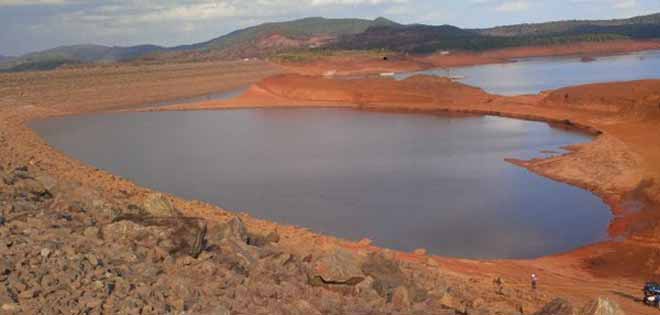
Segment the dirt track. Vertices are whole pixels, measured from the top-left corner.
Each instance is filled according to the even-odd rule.
[[[658,217],[654,210],[660,200],[660,147],[660,81],[646,81],[567,88],[544,95],[508,98],[489,95],[480,90],[437,78],[417,77],[401,82],[379,79],[348,81],[292,75],[269,77],[255,85],[240,99],[229,102],[212,102],[158,109],[178,110],[273,106],[340,106],[368,110],[394,110],[436,112],[451,111],[482,113],[565,123],[603,132],[597,141],[576,148],[573,154],[548,160],[514,162],[546,176],[592,190],[609,203],[617,216],[610,228],[612,236],[625,236],[625,241],[599,244],[562,255],[526,261],[475,261],[397,253],[398,258],[420,268],[437,268],[476,292],[492,292],[483,296],[487,303],[507,305],[522,305],[528,310],[534,310],[553,297],[562,296],[579,305],[596,296],[607,296],[620,303],[629,314],[648,314],[649,309],[634,300],[644,279],[660,275],[656,262],[660,259]],[[255,82],[283,70],[264,63],[211,63],[200,65],[123,66],[116,68],[59,70],[54,72],[0,75],[0,122],[0,156],[3,170],[27,163],[60,178],[79,181],[110,198],[118,196],[139,203],[149,191],[128,181],[84,165],[52,149],[25,125],[29,120],[61,115],[131,108],[141,104],[226,90]],[[383,251],[364,242],[353,243],[317,235],[301,228],[282,226],[242,216],[250,227],[267,231],[277,229],[282,236],[282,244],[301,255],[341,247],[360,252]],[[219,221],[225,220],[230,214],[210,205],[175,198],[175,205],[187,214]],[[528,277],[533,271],[541,275],[541,289],[537,296],[528,296]],[[492,280],[498,277],[504,278],[512,293],[506,296],[494,295]],[[647,201],[644,211],[627,212],[626,196]]]

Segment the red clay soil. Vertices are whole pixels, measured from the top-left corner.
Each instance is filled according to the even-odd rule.
[[[543,160],[513,162],[545,176],[591,190],[610,204],[616,216],[610,227],[610,234],[620,239],[583,248],[570,253],[531,260],[480,261],[428,256],[422,253],[393,253],[396,257],[411,264],[428,278],[437,272],[443,275],[439,280],[460,279],[461,286],[478,293],[490,305],[524,306],[526,310],[534,311],[552,298],[562,296],[579,305],[597,296],[605,296],[620,303],[628,314],[648,314],[651,310],[635,300],[645,279],[659,277],[660,242],[659,211],[654,211],[660,203],[660,127],[660,81],[601,84],[562,89],[541,95],[506,97],[490,95],[479,89],[441,78],[417,76],[401,81],[379,78],[345,80],[288,74],[269,77],[253,85],[247,93],[235,100],[174,106],[148,110],[187,110],[262,107],[307,107],[338,106],[364,110],[472,113],[498,115],[545,121],[601,133],[594,142],[573,147],[570,154]],[[25,125],[32,119],[123,108],[135,109],[137,104],[201,94],[231,88],[259,80],[280,70],[267,64],[208,63],[109,68],[100,70],[72,69],[50,72],[0,75],[0,165],[6,169],[26,164],[43,169],[58,178],[77,181],[109,198],[123,198],[138,205],[150,191],[124,179],[83,164],[51,148]],[[301,228],[280,225],[241,215],[249,228],[265,231],[277,230],[282,237],[281,244],[302,256],[339,247],[349,248],[359,253],[382,251],[366,241],[356,243],[316,234]],[[170,197],[175,206],[187,215],[202,217],[211,221],[224,221],[232,214],[209,204]],[[496,295],[492,280],[502,277],[511,291],[506,296]],[[529,295],[529,275],[532,271],[540,275],[540,290],[533,295]],[[506,53],[492,52],[492,56],[514,56],[521,53],[512,50]],[[308,70],[300,72],[322,73],[323,69]],[[566,49],[559,52],[575,53],[576,49]],[[374,70],[367,63],[363,69]],[[659,44],[650,41],[649,47]],[[590,48],[592,54],[600,50]]]
[[[549,290],[563,295],[586,297],[591,294],[609,294],[622,301],[630,314],[644,314],[644,310],[629,297],[638,295],[640,285],[647,279],[660,279],[660,210],[660,162],[660,80],[597,84],[566,88],[533,96],[506,97],[490,95],[480,89],[436,77],[418,76],[402,81],[380,78],[345,80],[303,75],[281,75],[268,78],[256,84],[244,95],[236,100],[221,102],[212,102],[158,109],[163,110],[219,109],[240,107],[325,106],[339,106],[365,110],[389,111],[450,112],[478,113],[544,121],[572,128],[581,128],[599,135],[593,142],[570,147],[572,153],[557,157],[527,161],[510,161],[536,173],[592,191],[610,205],[615,216],[608,230],[614,240],[583,248],[570,253],[526,261],[493,261],[487,262],[435,257],[442,266],[463,274],[485,274],[502,275],[523,283],[530,272],[542,272]],[[418,259],[416,255],[401,254],[401,258]]]

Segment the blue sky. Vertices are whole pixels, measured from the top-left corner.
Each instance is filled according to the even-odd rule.
[[[423,0],[102,0],[0,0],[0,54],[13,55],[65,45],[88,43],[111,45],[131,45],[148,43],[169,46],[204,41],[237,29],[269,21],[280,21],[311,16],[372,18],[383,16],[404,23],[447,24],[475,28],[517,23],[572,19],[601,19],[620,18],[660,12],[660,0]]]

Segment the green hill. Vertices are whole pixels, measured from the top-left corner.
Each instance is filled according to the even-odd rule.
[[[235,31],[223,36],[201,43],[167,48],[150,45],[127,47],[114,47],[95,45],[65,46],[29,54],[9,60],[0,58],[0,71],[48,70],[67,64],[94,63],[105,63],[149,58],[164,61],[177,58],[190,60],[219,58],[230,59],[253,57],[266,57],[285,52],[314,51],[320,48],[326,51],[337,49],[360,50],[383,49],[400,52],[431,53],[440,50],[481,50],[532,45],[542,45],[590,41],[605,41],[615,39],[660,39],[660,13],[626,19],[604,20],[578,20],[504,26],[482,29],[463,29],[449,25],[432,26],[419,24],[403,25],[384,18],[369,19],[331,19],[316,17],[277,23],[267,23]]]
[[[528,24],[522,24],[506,26],[502,26],[484,29],[473,30],[481,35],[494,36],[518,37],[523,36],[534,36],[578,32],[582,29],[586,29],[600,28],[604,30],[610,28],[617,27],[620,29],[627,26],[644,25],[660,25],[660,13],[635,17],[627,19],[599,20],[578,20],[562,21]]]
[[[31,53],[12,59],[0,65],[0,71],[17,71],[40,70],[48,70],[53,69],[65,64],[98,63],[107,63],[131,60],[141,57],[147,54],[165,50],[162,47],[150,45],[144,45],[128,47],[113,47],[98,45],[75,45],[73,46],[63,46],[39,52]]]
[[[361,33],[344,36],[332,46],[343,49],[378,49],[383,48],[401,52],[424,53],[429,53],[440,50],[482,50],[533,45],[541,45],[560,44],[589,41],[604,41],[616,39],[660,39],[660,14],[655,14],[627,19],[586,21],[565,21],[534,24],[524,24],[498,27],[486,29],[462,29],[448,25],[440,26],[418,25],[397,25],[372,27]]]
[[[316,47],[325,46],[330,43],[336,41],[339,36],[362,33],[371,27],[382,26],[395,26],[399,24],[384,18],[378,18],[374,20],[358,19],[330,19],[319,17],[312,17],[293,21],[271,23],[267,23],[233,32],[206,42],[172,48],[173,51],[212,51],[219,52],[223,55],[234,57],[245,57],[262,56],[271,53],[290,49]]]

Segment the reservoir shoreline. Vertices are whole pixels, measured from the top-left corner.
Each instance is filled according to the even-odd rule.
[[[652,211],[627,212],[625,208],[626,196],[639,190],[649,203],[647,207],[657,207],[660,200],[660,190],[655,183],[645,184],[660,177],[660,173],[652,158],[659,156],[657,138],[658,111],[654,93],[660,85],[658,80],[600,84],[568,88],[532,96],[504,97],[489,95],[477,89],[435,78],[417,77],[399,83],[378,79],[356,80],[349,86],[335,80],[316,77],[288,75],[270,76],[283,71],[281,66],[260,64],[242,79],[243,84],[256,82],[245,95],[230,101],[216,101],[146,110],[195,110],[272,107],[335,107],[377,111],[452,112],[495,115],[564,124],[600,134],[593,142],[578,146],[569,154],[544,160],[510,161],[544,176],[593,191],[610,205],[616,217],[610,228],[610,233],[625,236],[622,242],[605,242],[564,254],[532,260],[505,260],[483,261],[433,257],[418,253],[395,253],[396,258],[419,270],[440,269],[455,282],[471,283],[471,290],[478,292],[490,291],[492,277],[505,277],[513,288],[526,288],[528,273],[546,270],[544,295],[537,300],[529,299],[523,290],[506,298],[512,305],[521,303],[533,309],[549,301],[552,296],[569,295],[572,302],[581,303],[605,290],[638,294],[637,283],[644,277],[653,276],[655,270],[638,270],[648,259],[646,242],[660,239],[651,226],[638,230],[634,223],[645,220],[660,221]],[[106,111],[116,106],[128,106],[138,99],[152,97],[140,91],[163,89],[148,83],[158,77],[140,77],[141,82],[120,92],[112,83],[102,80],[94,83],[100,87],[94,91],[95,99],[81,92],[53,92],[66,76],[79,75],[82,80],[98,73],[77,73],[72,69],[46,75],[54,82],[40,91],[24,91],[19,86],[0,108],[0,150],[4,172],[24,165],[63,181],[74,181],[93,189],[106,198],[140,204],[150,192],[126,180],[86,165],[51,148],[27,126],[30,121],[58,116]],[[303,228],[278,225],[239,214],[251,229],[267,231],[277,230],[282,237],[281,246],[303,257],[311,253],[332,251],[338,247],[349,249],[360,254],[387,251],[373,246],[367,241],[354,243],[316,234]],[[224,222],[235,215],[211,205],[168,196],[186,215],[202,217],[212,222]],[[622,304],[629,314],[643,314],[646,309],[634,302],[612,293],[603,293]],[[168,93],[195,95],[222,90],[217,84],[206,85],[207,91],[182,89]],[[7,82],[17,79],[42,80],[35,74],[9,74],[0,77]],[[173,86],[186,85],[186,81],[162,73],[160,78]],[[631,106],[619,100],[625,97],[636,100]],[[621,279],[619,284],[605,283],[602,279]],[[244,65],[237,65],[237,73],[244,71]],[[115,70],[133,73],[133,68]],[[640,254],[624,256],[628,251]],[[116,97],[126,92],[130,97]],[[613,90],[622,91],[623,95],[615,94]],[[204,70],[192,69],[191,74]],[[429,88],[440,92],[435,95]],[[474,273],[481,275],[475,280]],[[619,104],[615,111],[609,110]]]

